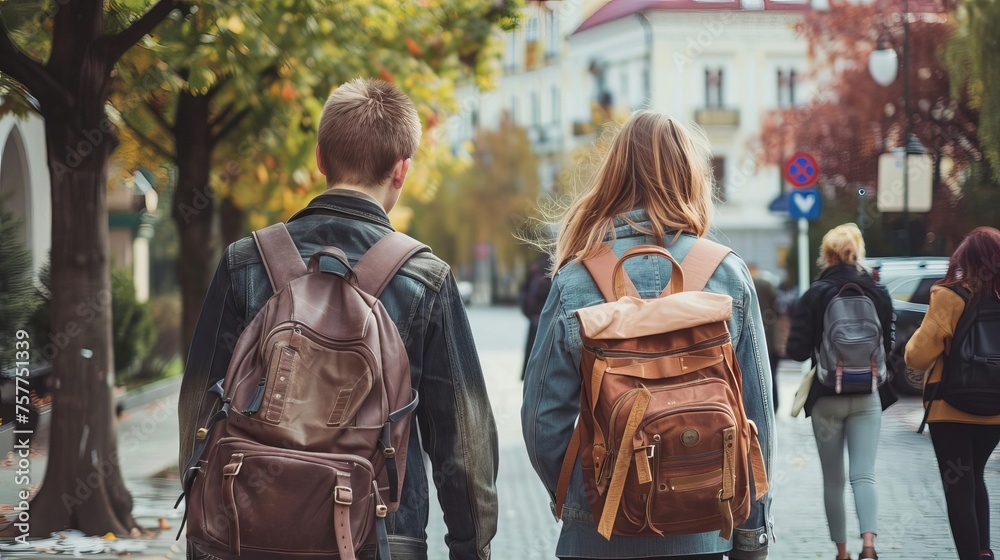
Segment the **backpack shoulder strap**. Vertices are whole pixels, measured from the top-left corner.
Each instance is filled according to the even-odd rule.
[[[949,285],[944,287],[955,293],[961,297],[966,304],[972,299],[972,292],[967,288],[963,286],[959,285]]]
[[[353,268],[358,280],[358,286],[366,293],[378,298],[382,292],[406,261],[419,252],[431,252],[428,246],[400,232],[391,232],[383,237],[370,248],[359,260]]]
[[[305,274],[307,270],[303,259],[288,232],[284,223],[280,222],[253,232],[253,238],[262,257],[263,263],[273,290],[276,293],[285,287],[288,283]]]
[[[723,260],[733,252],[730,248],[704,238],[698,238],[681,263],[684,276],[684,291],[703,291],[707,283]]]
[[[599,253],[582,261],[584,265],[596,284],[605,300],[609,302],[617,301],[614,290],[613,283],[613,271],[619,259],[611,249],[608,244],[603,244]],[[625,294],[633,294],[637,293],[635,288],[628,276],[624,274],[626,286]]]

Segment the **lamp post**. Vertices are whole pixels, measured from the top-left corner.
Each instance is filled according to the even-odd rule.
[[[920,144],[912,135],[912,121],[909,109],[909,67],[910,63],[909,48],[909,25],[908,0],[903,0],[903,46],[902,50],[903,66],[903,111],[906,124],[904,137],[905,147],[903,162],[903,216],[905,252],[908,256],[912,252],[909,210],[909,158],[911,146],[915,142],[914,150]],[[877,48],[870,55],[868,63],[869,73],[876,82],[884,87],[893,83],[898,73],[897,53],[883,41],[879,41]],[[912,152],[922,155],[926,150]]]

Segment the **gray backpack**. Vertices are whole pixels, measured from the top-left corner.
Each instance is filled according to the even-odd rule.
[[[824,329],[817,359],[816,377],[824,385],[834,390],[838,394],[861,393],[872,393],[885,382],[887,373],[882,328],[875,305],[858,284],[848,282],[828,304],[824,318]]]

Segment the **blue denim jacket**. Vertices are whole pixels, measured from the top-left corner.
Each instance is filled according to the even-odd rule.
[[[399,510],[387,517],[391,553],[394,560],[427,560],[426,528],[429,514],[428,478],[436,484],[448,531],[446,538],[452,558],[487,560],[490,556],[490,542],[497,528],[496,480],[499,454],[496,428],[470,326],[450,266],[428,252],[419,254],[406,262],[379,298],[398,329],[409,357],[412,386],[421,393],[411,430],[405,478]],[[224,252],[206,298],[189,354],[178,404],[181,436],[180,465],[187,464],[196,430],[202,423],[198,416],[208,386],[225,375],[237,338],[273,293],[253,238],[247,237],[229,246]],[[287,222],[288,232],[305,260],[325,245],[342,248],[352,264],[392,228],[384,210],[370,197],[339,189],[320,195]],[[359,552],[359,559],[375,558],[373,545]],[[422,450],[429,456],[432,473],[427,473]]]
[[[600,291],[583,265],[575,261],[558,271],[543,311],[537,337],[527,366],[522,413],[523,434],[532,464],[553,499],[564,455],[579,413],[581,342],[576,310],[604,302]],[[773,536],[769,511],[770,495],[752,505],[750,518],[735,530],[733,542],[720,538],[718,532],[666,537],[627,537],[615,535],[608,541],[598,534],[589,505],[584,495],[581,469],[577,461],[562,516],[563,526],[556,553],[560,557],[611,558],[635,558],[727,552],[734,548],[731,558],[764,558]],[[751,277],[745,263],[735,254],[726,258],[707,284],[706,291],[729,294],[733,299],[733,315],[728,324],[743,377],[743,396],[747,415],[760,429],[759,435],[768,473],[771,469],[774,440],[771,379],[761,316]],[[670,278],[670,262],[657,258],[637,258],[627,261],[626,270],[642,298],[657,297]],[[652,238],[635,230],[622,218],[626,216],[641,226],[649,226],[646,211],[640,210],[617,217],[613,252],[619,256],[632,246],[654,243]],[[696,239],[692,234],[682,234],[667,248],[680,263]]]

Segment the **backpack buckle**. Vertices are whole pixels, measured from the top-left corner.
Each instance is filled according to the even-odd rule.
[[[223,468],[223,477],[234,477],[240,472],[244,457],[244,453],[233,453],[230,463]]]
[[[335,503],[343,505],[351,505],[353,501],[352,489],[350,487],[338,486],[334,490],[334,499]]]
[[[394,447],[387,447],[383,449],[383,453],[385,457],[392,457],[394,456],[396,451]]]

